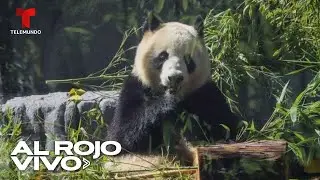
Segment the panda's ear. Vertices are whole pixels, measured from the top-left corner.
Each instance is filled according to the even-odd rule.
[[[197,31],[199,36],[202,37],[204,36],[204,20],[201,15],[198,15],[196,18],[196,19],[193,26],[194,26],[194,27]]]
[[[143,33],[147,31],[153,31],[157,29],[161,24],[162,22],[160,18],[156,16],[153,12],[149,12],[143,24],[142,29]]]

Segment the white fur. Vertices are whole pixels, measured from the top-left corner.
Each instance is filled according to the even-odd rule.
[[[187,67],[184,61],[180,58],[176,56],[172,56],[174,57],[169,57],[169,59],[165,61],[162,67],[162,70],[160,74],[161,84],[165,86],[169,86],[170,83],[169,78],[171,76],[182,75],[184,78],[183,82],[188,81],[188,74]]]
[[[210,69],[211,67],[206,48],[202,40],[198,36],[196,29],[192,26],[191,26],[177,22],[169,22],[163,24],[163,26],[158,30],[154,32],[147,32],[137,48],[133,72],[142,82],[145,86],[157,88],[160,85],[167,86],[169,82],[168,77],[177,74],[183,75],[184,79],[180,86],[180,90],[176,95],[183,98],[183,96],[202,86],[210,77]],[[160,72],[153,69],[151,65],[152,60],[159,55],[161,51],[167,51],[169,55],[169,59],[165,61]],[[187,68],[184,59],[184,55],[190,54],[194,61],[196,66],[195,70],[192,74],[188,74]]]

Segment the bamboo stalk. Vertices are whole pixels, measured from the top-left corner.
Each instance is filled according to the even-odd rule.
[[[193,170],[199,168],[196,166],[185,166],[187,167],[183,167],[175,168],[171,167],[160,169],[162,168],[158,169],[149,169],[133,170],[129,170],[113,171],[108,172],[114,174],[119,173],[130,173],[139,172],[154,171],[161,171],[176,170]]]
[[[195,174],[197,172],[197,168],[192,168],[194,169],[189,168],[191,169],[185,169],[179,170],[181,169],[173,170],[160,171],[149,173],[134,175],[132,175],[120,177],[116,177],[113,179],[119,180],[130,179],[153,178],[156,176],[162,176],[166,175],[167,176],[171,176],[179,174],[190,174],[188,175]]]
[[[48,84],[59,84],[66,83],[70,84],[71,83],[75,83],[87,81],[104,80],[118,78],[123,78],[127,76],[125,75],[119,75],[113,76],[99,75],[101,76],[88,77],[80,78],[70,79],[54,80],[46,80],[45,83]]]

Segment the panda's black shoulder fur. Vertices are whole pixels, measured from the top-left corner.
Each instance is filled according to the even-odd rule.
[[[174,109],[168,108],[168,110],[164,110],[163,106],[167,105],[164,99],[160,97],[152,97],[153,95],[148,88],[144,87],[137,77],[131,74],[126,79],[120,92],[117,106],[115,110],[113,119],[109,125],[107,134],[109,140],[117,141],[121,144],[123,148],[132,151],[144,151],[148,148],[149,144],[149,135],[153,135],[154,146],[158,145],[162,138],[161,134],[161,125],[159,119],[172,116]]]
[[[206,123],[212,127],[206,132],[206,137],[201,138],[204,140],[216,140],[225,139],[226,131],[221,125],[222,124],[227,125],[231,130],[229,139],[234,140],[236,135],[236,130],[238,123],[236,115],[232,113],[224,95],[222,93],[216,86],[215,82],[208,80],[205,84],[185,98],[179,105],[185,110],[190,113],[197,115],[200,123]]]

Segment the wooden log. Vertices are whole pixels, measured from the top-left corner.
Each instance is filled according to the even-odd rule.
[[[178,170],[173,170],[159,171],[147,173],[143,173],[134,175],[126,175],[119,177],[114,177],[115,180],[135,179],[156,179],[158,176],[158,178],[171,177],[178,176],[178,177],[182,175],[182,174],[187,175],[192,175],[196,173],[196,169],[176,169]]]
[[[238,179],[243,179],[247,180],[254,179],[288,179],[288,169],[286,161],[286,157],[287,143],[284,141],[265,141],[248,142],[229,144],[220,144],[209,146],[195,148],[194,166],[198,166],[197,180],[212,179],[230,179],[230,177],[234,177]]]

